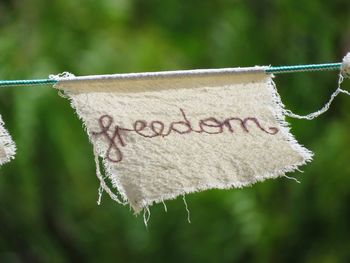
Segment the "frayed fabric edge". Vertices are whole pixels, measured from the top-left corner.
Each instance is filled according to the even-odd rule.
[[[0,159],[0,165],[4,164],[8,162],[13,159],[16,153],[16,146],[10,135],[6,129],[5,129],[3,120],[2,119],[1,114],[0,117],[0,146],[1,144],[4,148],[5,155],[4,157]]]
[[[90,142],[93,148],[94,159],[96,168],[96,176],[101,184],[98,189],[98,193],[97,204],[100,205],[102,200],[103,190],[109,195],[111,199],[122,205],[126,205],[129,203],[126,194],[120,188],[118,183],[117,185],[114,181],[118,175],[113,175],[113,176],[105,159],[103,158],[102,151],[99,146],[99,144],[94,145],[92,141],[92,136],[88,130],[84,120],[81,116],[82,116],[79,109],[75,104],[70,92],[56,86],[60,83],[58,82],[52,86],[57,89],[59,94],[63,98],[68,99],[70,105],[73,109],[78,117],[78,119],[82,122],[82,126],[84,130],[88,135],[89,142]],[[74,77],[74,75],[68,72],[63,73],[58,75],[50,75],[50,78],[58,80],[58,81],[63,79],[70,78]],[[118,192],[119,196],[113,193],[112,189],[106,184],[105,179],[107,178],[111,180],[113,188],[116,188],[117,192]],[[100,156],[102,159],[102,163],[105,170],[105,177],[102,173],[100,167]]]

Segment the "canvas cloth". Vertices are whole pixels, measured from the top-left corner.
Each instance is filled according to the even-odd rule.
[[[7,131],[4,126],[4,123],[0,114],[0,165],[1,165],[9,161],[14,158],[15,152],[16,152],[16,148],[14,143],[11,137]]]
[[[95,152],[102,158],[106,174],[125,202],[131,205],[136,213],[152,204],[177,197],[184,194],[215,188],[224,189],[247,186],[266,179],[279,177],[311,160],[312,153],[296,142],[284,120],[283,107],[272,80],[272,75],[265,74],[265,66],[252,68],[238,68],[147,73],[105,75],[101,76],[73,77],[59,80],[55,87],[64,91],[78,115],[82,119]]]

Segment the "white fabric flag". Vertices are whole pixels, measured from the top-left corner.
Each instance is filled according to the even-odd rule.
[[[11,137],[7,131],[4,126],[4,122],[3,122],[0,114],[0,165],[5,164],[3,163],[9,162],[12,158],[13,160],[16,150],[16,148],[14,143]]]
[[[65,92],[79,116],[83,121],[96,155],[102,157],[106,174],[119,193],[123,202],[129,203],[136,213],[152,204],[189,193],[215,188],[224,189],[247,186],[259,181],[284,175],[311,160],[313,154],[296,142],[284,120],[283,107],[272,80],[272,75],[265,73],[266,66],[252,68],[233,68],[213,70],[199,70],[125,74],[61,78],[55,86]],[[102,186],[115,200],[116,197],[102,180]]]

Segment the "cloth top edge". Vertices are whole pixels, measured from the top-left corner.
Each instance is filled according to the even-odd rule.
[[[146,72],[138,73],[129,73],[115,74],[97,75],[79,76],[77,77],[73,76],[59,77],[57,78],[58,84],[61,82],[90,81],[113,80],[152,79],[162,78],[181,77],[205,76],[212,75],[219,75],[242,74],[246,74],[257,73],[266,74],[267,66],[256,66],[254,67],[243,67],[231,68],[209,69],[181,70],[171,71]]]

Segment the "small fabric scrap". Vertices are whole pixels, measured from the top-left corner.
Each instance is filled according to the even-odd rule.
[[[124,202],[130,204],[136,214],[148,206],[182,195],[214,188],[225,189],[248,186],[259,181],[282,176],[311,160],[312,153],[299,144],[292,135],[285,120],[283,106],[270,75],[265,73],[266,67],[253,67],[251,68],[231,68],[211,70],[198,70],[123,74],[77,77],[70,77],[59,80],[55,87],[63,91],[69,97],[71,104],[85,125],[89,138],[93,145],[95,153],[103,159],[104,170]]]
[[[2,119],[1,114],[0,117],[0,165],[1,165],[8,162],[12,159],[13,159],[16,152],[16,148],[15,144],[12,139],[7,130],[5,129],[3,120]]]

